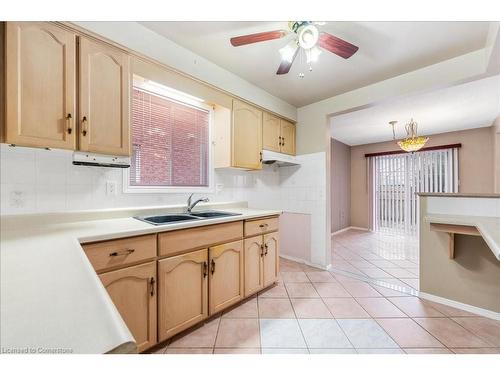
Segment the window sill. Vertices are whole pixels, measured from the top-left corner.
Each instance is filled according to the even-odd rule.
[[[174,194],[197,193],[205,193],[210,194],[215,192],[214,187],[152,187],[138,187],[124,186],[123,193],[128,194]]]

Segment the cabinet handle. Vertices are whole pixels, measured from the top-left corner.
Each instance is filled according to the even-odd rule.
[[[263,246],[265,247],[265,251],[264,255],[267,256],[268,252],[268,247],[267,243]]]
[[[212,258],[211,263],[211,274],[213,275],[215,271],[215,262]]]
[[[207,262],[204,262],[203,265],[203,278],[207,278],[206,277],[208,273],[208,266]]]
[[[260,224],[259,227],[263,229],[267,227],[269,225],[266,223],[262,223],[264,224]]]
[[[286,138],[282,137],[282,142],[281,146],[285,146],[285,139]]]
[[[72,134],[72,117],[71,113],[68,113],[66,117],[67,125],[67,132],[68,134]]]
[[[260,156],[259,161],[261,164],[263,160],[262,153],[261,151],[259,154]]]
[[[282,138],[283,137],[279,136],[279,144],[281,147],[282,143]]]
[[[150,295],[153,296],[154,296],[155,290],[155,281],[154,277],[151,277],[150,282]]]
[[[110,258],[111,257],[114,257],[119,256],[133,254],[131,253],[135,252],[135,249],[127,249],[122,251],[109,253]]]
[[[82,119],[82,135],[85,136],[86,136],[87,132],[88,125],[88,121],[86,116],[85,115]]]
[[[260,256],[263,257],[264,255],[264,245],[262,244],[260,245],[261,251],[261,252]]]

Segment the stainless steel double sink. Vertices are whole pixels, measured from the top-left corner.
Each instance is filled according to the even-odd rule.
[[[163,225],[174,224],[179,222],[190,221],[195,221],[207,219],[227,217],[241,215],[240,213],[236,213],[220,211],[215,211],[212,210],[208,211],[203,211],[187,213],[171,213],[153,216],[148,216],[134,217],[135,219],[143,221],[153,225]]]

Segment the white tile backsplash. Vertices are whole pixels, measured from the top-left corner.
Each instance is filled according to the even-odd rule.
[[[11,214],[49,212],[57,211],[174,204],[185,203],[188,194],[171,193],[167,194],[135,194],[123,193],[122,169],[79,166],[72,165],[72,151],[51,150],[11,147],[5,144],[0,144],[0,193],[1,199],[0,215]],[[214,202],[231,201],[247,201],[250,208],[277,209],[289,212],[311,214],[311,257],[307,261],[322,265],[326,262],[325,254],[326,208],[325,192],[326,186],[326,157],[324,152],[297,156],[302,166],[280,168],[265,165],[261,171],[245,171],[229,169],[216,170],[214,174],[215,178],[216,192],[202,195],[207,196]],[[106,195],[106,181],[115,181],[117,188],[117,195]]]

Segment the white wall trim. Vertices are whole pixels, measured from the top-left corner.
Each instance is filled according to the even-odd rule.
[[[463,310],[492,319],[500,321],[500,313],[471,305],[441,297],[431,294],[423,292],[419,292],[418,296],[425,299],[445,305]]]
[[[313,267],[325,270],[329,270],[331,268],[331,264],[327,265],[328,266],[323,266],[316,264],[310,262],[303,259],[298,258],[287,255],[281,254],[280,252],[279,256],[282,258],[299,263],[307,265]]]
[[[355,230],[370,231],[368,228],[352,226],[348,226],[350,227],[347,227],[332,233],[331,234],[332,238],[334,236],[342,233],[349,230]]]

